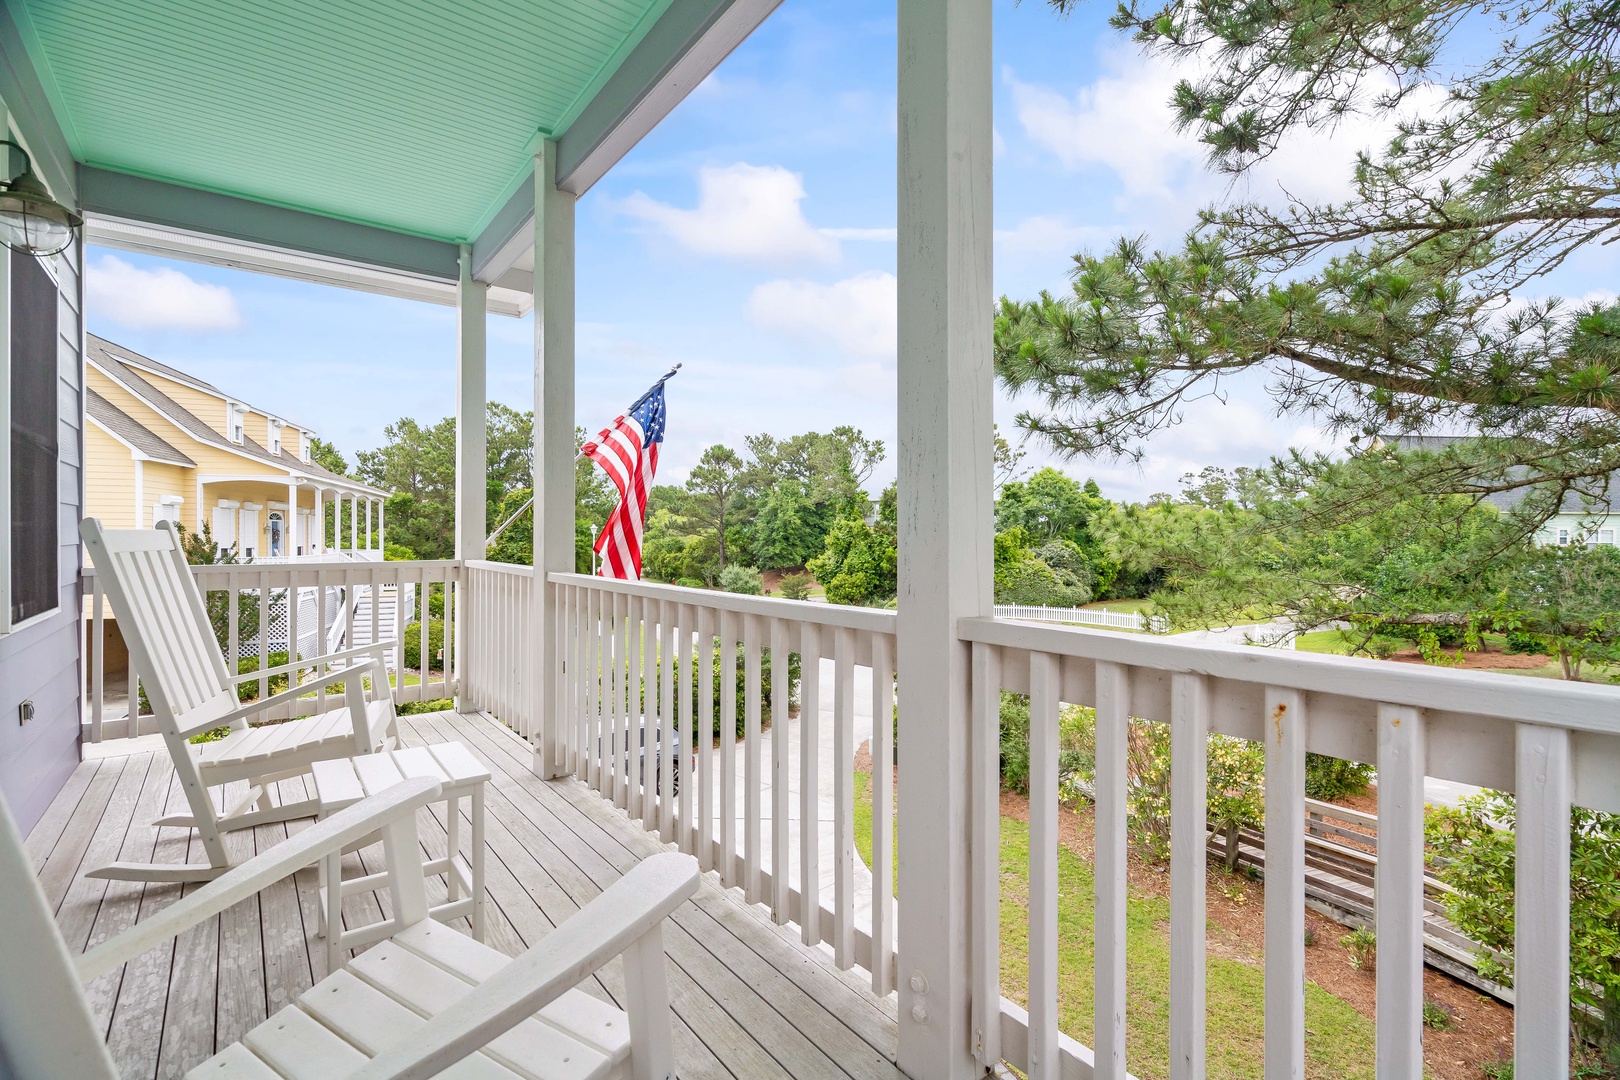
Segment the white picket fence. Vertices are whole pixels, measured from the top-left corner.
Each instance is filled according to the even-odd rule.
[[[995,617],[1000,618],[1067,624],[1094,626],[1143,632],[1164,633],[1169,626],[1162,617],[1149,618],[1134,612],[1124,612],[1105,609],[1072,607],[1060,608],[1030,605],[999,605],[995,605]]]

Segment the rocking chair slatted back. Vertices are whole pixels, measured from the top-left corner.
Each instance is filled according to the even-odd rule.
[[[128,628],[122,634],[140,671],[158,727],[166,735],[193,730],[236,709],[237,701],[200,591],[187,565],[179,536],[165,520],[153,529],[108,530],[93,518],[84,520],[80,528],[93,562],[104,578],[105,588],[117,620]]]

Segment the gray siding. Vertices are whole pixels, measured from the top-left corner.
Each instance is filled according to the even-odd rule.
[[[8,635],[0,635],[0,790],[25,836],[79,761],[80,695],[80,550],[77,528],[82,506],[82,337],[79,276],[83,247],[76,247],[53,259],[59,286],[59,453],[58,464],[60,609],[46,621]],[[25,726],[19,724],[19,706],[25,699],[35,702],[35,718]]]

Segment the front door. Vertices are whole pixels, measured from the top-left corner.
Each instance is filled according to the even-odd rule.
[[[284,533],[284,517],[279,511],[272,511],[268,516],[269,550],[270,557],[280,557],[284,555],[285,540]]]

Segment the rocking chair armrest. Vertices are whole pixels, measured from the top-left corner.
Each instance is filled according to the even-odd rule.
[[[668,852],[648,857],[565,922],[566,932],[550,934],[395,1046],[388,1047],[350,1076],[348,1080],[397,1080],[433,1076],[476,1051],[544,1007],[617,956],[625,953],[645,936],[660,929],[662,921],[697,891],[700,877],[697,861],[689,855]],[[632,1015],[631,1026],[634,1032],[641,1018]],[[655,975],[662,979],[661,965]]]
[[[321,687],[344,681],[349,677],[363,676],[367,673],[382,670],[381,660],[372,659],[363,663],[355,664],[327,673],[265,698],[252,701],[209,723],[213,727],[233,725],[237,720],[251,717],[283,703],[298,699]]]
[[[159,913],[78,957],[75,963],[81,982],[88,982],[297,871],[376,832],[440,798],[440,785],[429,778],[406,779],[313,825],[174,902]]]
[[[395,646],[396,641],[385,639],[371,644],[309,658],[260,670],[256,670],[228,677],[227,681],[232,684],[239,684],[310,668],[320,667],[335,661],[345,661],[360,657],[375,658]]]

